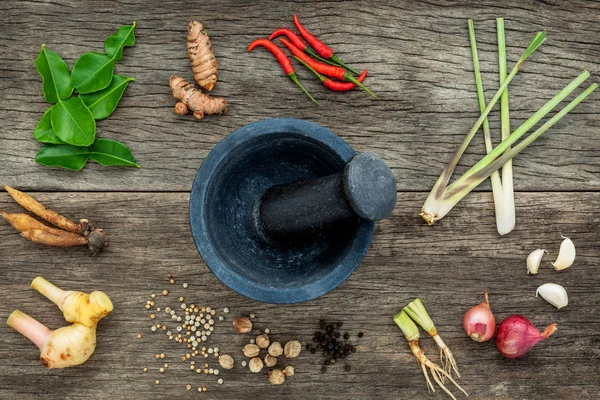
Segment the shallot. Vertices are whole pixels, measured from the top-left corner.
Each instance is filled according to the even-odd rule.
[[[489,304],[487,292],[484,291],[485,300],[479,304],[469,309],[465,314],[463,318],[463,326],[467,334],[476,342],[484,342],[490,340],[495,333],[496,325],[495,319],[491,311]]]
[[[553,323],[546,327],[544,331],[540,332],[527,318],[521,315],[511,315],[503,320],[500,324],[496,338],[496,344],[499,351],[505,358],[519,358],[525,355],[533,347],[539,342],[546,339],[557,330],[557,325]]]

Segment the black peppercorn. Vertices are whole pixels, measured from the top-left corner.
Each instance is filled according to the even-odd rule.
[[[327,369],[327,368],[325,365],[321,367],[321,373],[325,373]]]
[[[350,338],[350,337],[349,333],[346,332],[343,337],[345,338],[343,339],[347,339],[346,340]]]
[[[350,372],[352,368],[351,365],[347,364],[346,364],[344,368],[344,369],[346,372]]]
[[[365,335],[364,334],[363,332],[359,332],[358,335],[359,338],[361,338]]]

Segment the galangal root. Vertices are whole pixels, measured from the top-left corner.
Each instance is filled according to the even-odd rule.
[[[8,325],[32,341],[40,350],[40,360],[45,367],[52,368],[63,368],[83,364],[93,353],[96,346],[96,326],[99,320],[109,314],[113,310],[113,305],[109,297],[103,292],[95,291],[90,294],[72,291],[65,291],[55,286],[41,277],[36,277],[32,282],[31,286],[58,306],[63,312],[65,319],[73,324],[52,331],[47,327],[23,312],[16,310],[10,315],[7,321]]]
[[[36,243],[60,247],[67,247],[87,245],[92,256],[99,255],[107,244],[107,235],[101,228],[94,228],[87,219],[81,219],[79,223],[74,222],[58,213],[45,207],[30,196],[4,184],[4,188],[14,200],[24,208],[58,228],[51,227],[26,214],[21,213],[11,214],[0,212],[3,218],[13,226],[23,237]]]
[[[226,112],[228,108],[227,102],[224,97],[210,97],[194,87],[194,84],[186,81],[182,78],[177,76],[171,76],[170,81],[170,86],[172,90],[173,96],[178,101],[175,107],[175,113],[178,115],[184,115],[191,111],[194,117],[199,120],[203,118],[205,114],[222,114]]]
[[[197,21],[190,21],[188,28],[188,36],[187,41],[188,57],[192,66],[195,81],[203,88],[208,91],[211,91],[216,83],[218,76],[218,61],[214,55],[213,48],[207,33],[202,24]]]

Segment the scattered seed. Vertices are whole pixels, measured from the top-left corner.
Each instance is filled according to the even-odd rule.
[[[138,339],[142,339],[143,335],[142,337],[142,334],[138,334],[137,337]]]
[[[152,326],[151,329],[152,332],[155,332],[157,328],[155,327],[157,326]]]
[[[161,367],[159,370],[159,372],[164,373],[165,369]]]
[[[168,290],[164,289],[166,290],[163,290],[162,294],[163,292],[163,296],[164,294],[165,296],[168,295],[169,291],[168,293]]]
[[[183,288],[188,288],[189,284],[188,286],[188,283],[183,283],[182,287],[183,285]]]
[[[223,382],[224,382],[222,378],[220,378],[217,380],[218,384],[223,384]]]
[[[229,311],[230,311],[228,307],[225,307],[223,310],[224,313],[229,313]]]
[[[170,281],[170,284],[174,284],[175,282],[175,280],[174,279],[170,279],[169,283]]]
[[[151,298],[155,298],[156,296],[153,292],[151,295]]]
[[[185,386],[186,390],[189,390],[187,391],[191,390],[192,386],[188,384],[188,385]]]
[[[268,328],[267,328],[263,331],[267,334],[271,333],[270,332],[270,329]]]
[[[155,383],[157,385],[161,382],[158,380],[156,380]]]
[[[148,368],[143,368],[143,371],[144,373],[148,371]]]

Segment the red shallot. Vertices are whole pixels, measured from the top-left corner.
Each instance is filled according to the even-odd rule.
[[[490,340],[495,333],[496,325],[495,319],[491,311],[489,304],[487,292],[484,291],[485,300],[479,304],[469,309],[465,314],[463,318],[463,326],[467,334],[476,342],[484,342]]]
[[[500,324],[496,338],[497,348],[504,357],[509,358],[518,358],[524,355],[539,342],[546,339],[557,330],[557,325],[553,323],[546,327],[544,331],[540,332],[527,318],[521,315],[511,315],[503,320]]]

